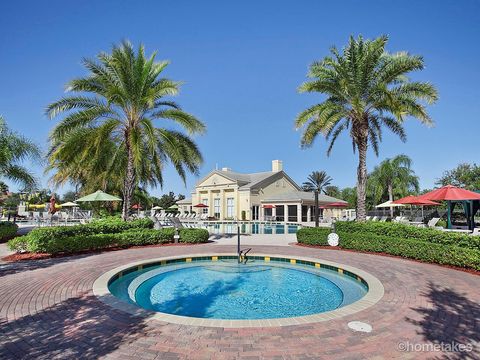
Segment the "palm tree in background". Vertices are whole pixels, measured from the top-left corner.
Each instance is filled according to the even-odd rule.
[[[205,132],[205,125],[193,116],[181,110],[179,105],[164,98],[178,94],[180,83],[160,77],[169,62],[155,60],[155,53],[149,57],[145,56],[143,44],[135,51],[129,42],[125,41],[119,46],[114,46],[110,54],[101,52],[96,60],[84,59],[83,64],[89,72],[87,76],[69,81],[67,92],[73,93],[47,106],[47,114],[51,119],[63,113],[64,117],[51,133],[51,146],[49,154],[50,167],[65,173],[59,177],[63,179],[71,177],[74,182],[86,177],[84,173],[81,177],[75,169],[83,166],[84,161],[91,175],[97,168],[103,172],[106,183],[121,176],[123,200],[122,217],[127,220],[134,189],[138,186],[154,186],[163,184],[162,172],[166,163],[171,162],[184,182],[187,171],[196,174],[203,160],[200,151],[189,135],[198,134]],[[169,120],[187,131],[188,136],[179,131],[156,126],[155,121]]]
[[[325,188],[330,185],[333,179],[324,171],[313,171],[308,177],[306,182],[302,183],[302,190],[310,192],[317,191],[320,193],[325,192]]]
[[[395,157],[386,159],[379,164],[372,172],[369,176],[369,181],[375,190],[375,194],[382,196],[387,195],[389,201],[393,201],[395,197],[400,198],[412,193],[419,193],[419,179],[411,168],[412,161],[407,155],[399,155]],[[392,218],[393,216],[393,208],[390,208]]]
[[[388,39],[385,35],[373,40],[364,40],[361,36],[356,39],[352,37],[341,54],[334,46],[331,50],[332,55],[312,64],[308,75],[311,79],[300,86],[299,91],[321,93],[327,96],[326,100],[300,113],[295,122],[296,128],[304,128],[301,141],[303,147],[311,146],[318,135],[323,135],[329,142],[327,153],[329,155],[339,135],[347,130],[351,138],[354,152],[358,152],[359,161],[357,171],[357,220],[364,221],[366,217],[366,190],[367,172],[366,161],[368,145],[378,155],[378,146],[382,139],[382,128],[385,127],[400,137],[401,141],[407,141],[403,123],[408,116],[416,118],[426,125],[431,125],[432,121],[427,113],[424,103],[433,104],[438,98],[437,90],[432,84],[418,81],[410,81],[406,75],[413,71],[422,70],[424,66],[423,58],[403,52],[389,54],[384,50]]]
[[[28,160],[41,162],[41,153],[39,148],[32,142],[28,139],[10,130],[2,116],[0,116],[0,177],[4,179],[12,181],[26,187],[34,187],[37,185],[37,181],[33,173],[23,166],[21,165],[23,161]]]

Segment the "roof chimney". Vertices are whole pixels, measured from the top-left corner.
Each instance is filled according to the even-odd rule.
[[[283,162],[280,160],[273,160],[272,163],[272,172],[279,172],[283,170]]]
[[[222,170],[223,171],[227,172],[232,170],[230,169],[232,168],[224,167],[223,167]]]

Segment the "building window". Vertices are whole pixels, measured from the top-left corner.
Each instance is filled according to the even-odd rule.
[[[235,214],[234,207],[234,198],[227,198],[227,217],[230,218],[234,217],[234,212]]]
[[[208,214],[208,207],[204,207],[206,208],[202,208],[202,213],[204,214]],[[203,199],[202,202],[203,204],[208,206],[208,199]]]
[[[253,206],[252,209],[252,220],[259,220],[259,208],[260,210],[259,206]]]
[[[214,217],[217,219],[221,218],[220,217],[220,198],[215,198],[214,201]]]

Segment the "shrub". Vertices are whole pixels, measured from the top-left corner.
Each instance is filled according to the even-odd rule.
[[[381,252],[403,257],[435,263],[475,269],[480,271],[480,251],[476,250],[446,245],[431,243],[417,240],[393,238],[383,236],[379,236],[354,233],[339,233],[341,248],[373,252]]]
[[[355,232],[348,232],[341,226],[337,228],[337,232],[340,238],[339,247],[352,250],[372,252],[380,252],[412,259],[441,264],[450,265],[480,270],[480,250],[419,240],[415,239],[401,238],[388,235],[378,235],[359,231]],[[327,240],[329,229],[321,228],[303,228],[297,232],[297,239],[299,243],[322,246],[328,245]]]
[[[53,237],[48,239],[47,232],[42,232],[40,237],[36,235],[32,236],[28,235],[16,238],[10,241],[8,245],[13,250],[18,251],[22,251],[26,250],[31,252],[55,254],[62,253],[75,253],[80,251],[95,250],[103,249],[116,246],[125,247],[140,245],[148,245],[161,244],[173,242],[174,238],[174,228],[166,228],[159,230],[144,228],[132,228],[122,232],[112,233],[91,233],[75,234],[68,236]],[[208,241],[208,231],[204,229],[180,229],[180,241],[188,243],[199,243]]]
[[[179,236],[180,234],[180,242],[189,243],[203,243],[208,242],[209,236],[209,232],[205,229],[187,228],[185,229],[180,229]]]
[[[18,227],[17,225],[11,222],[0,222],[0,242],[7,239],[14,237],[17,233]]]
[[[7,245],[10,250],[18,252],[23,252],[27,251],[28,239],[26,236],[18,236],[8,241]]]
[[[149,219],[140,219],[126,222],[118,218],[111,217],[103,219],[97,220],[87,224],[71,226],[61,226],[37,228],[28,233],[25,240],[28,243],[27,250],[31,252],[44,252],[51,253],[45,249],[56,249],[59,245],[62,249],[61,243],[68,243],[74,240],[64,240],[67,238],[76,238],[99,234],[114,234],[133,229],[148,229],[153,227],[153,222]],[[13,243],[10,245],[12,250],[17,250],[18,243]]]
[[[439,227],[446,228],[447,226],[447,221],[442,219],[441,219],[437,222],[436,226]]]
[[[362,223],[350,221],[351,222],[337,222],[336,225],[337,232],[352,233],[369,234],[392,237],[395,238],[419,240],[434,243],[457,246],[459,247],[480,250],[480,236],[473,236],[466,234],[442,231],[437,229],[416,227],[407,224],[378,222],[364,222]]]
[[[297,234],[297,241],[304,244],[311,245],[328,245],[327,239],[328,234],[332,231],[328,228],[309,228],[305,227],[298,230],[296,236]]]

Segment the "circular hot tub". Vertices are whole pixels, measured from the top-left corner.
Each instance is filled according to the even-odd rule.
[[[239,264],[235,255],[194,255],[186,257],[162,259],[125,266],[119,271],[113,270],[97,280],[97,295],[101,295],[102,289],[106,293],[115,297],[115,303],[134,311],[140,308],[152,312],[157,317],[167,321],[212,326],[274,326],[326,320],[355,312],[372,305],[383,295],[383,288],[377,279],[365,272],[342,265],[313,259],[290,258],[264,255],[250,256],[247,262]]]

